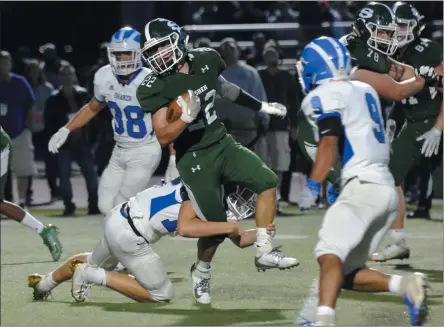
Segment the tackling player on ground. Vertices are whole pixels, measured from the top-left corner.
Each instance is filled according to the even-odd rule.
[[[49,150],[54,153],[64,144],[71,132],[84,126],[91,120],[107,105],[113,114],[113,127],[116,144],[109,163],[100,180],[98,195],[98,204],[100,211],[104,214],[108,213],[114,206],[128,199],[146,188],[161,159],[161,148],[154,134],[151,118],[151,114],[143,111],[136,97],[136,88],[150,73],[149,69],[142,67],[142,62],[140,48],[140,33],[129,27],[124,27],[114,33],[108,46],[108,55],[110,64],[99,69],[94,76],[94,96],[89,103],[82,107],[74,117],[52,137],[49,143]]]
[[[198,261],[191,267],[194,293],[206,294],[200,303],[210,303],[209,289],[210,271],[210,262],[219,244],[223,241],[224,237],[207,237],[219,233],[226,219],[225,207],[223,201],[222,184],[236,183],[257,193],[256,214],[257,236],[255,266],[260,269],[293,267],[299,263],[296,259],[288,258],[273,249],[271,236],[267,234],[266,227],[273,222],[276,209],[276,193],[277,177],[255,154],[234,141],[218,117],[214,105],[216,93],[240,105],[259,111],[281,116],[285,116],[286,108],[279,104],[261,102],[220,76],[226,65],[216,51],[206,48],[188,50],[187,45],[188,35],[174,22],[159,18],[149,22],[145,28],[146,41],[142,50],[142,56],[154,74],[145,79],[138,89],[137,96],[143,110],[153,113],[153,126],[160,144],[164,145],[174,142],[176,154],[177,167],[186,189],[187,200],[182,203],[178,224],[178,233],[184,236],[200,238],[198,242]],[[190,99],[188,103],[179,97],[182,113],[181,118],[168,124],[166,120],[166,113],[168,105],[184,92],[188,92]]]
[[[57,227],[51,224],[45,225],[38,220],[19,206],[11,202],[4,200],[4,193],[9,167],[10,169],[11,147],[11,140],[8,135],[0,125],[0,147],[1,157],[0,168],[1,172],[0,181],[0,214],[12,219],[29,227],[41,236],[45,246],[47,246],[54,261],[58,261],[62,253],[62,245],[59,240]]]
[[[119,205],[110,211],[105,218],[104,234],[92,253],[85,253],[74,255],[55,270],[45,275],[35,274],[28,276],[28,286],[33,288],[33,297],[37,300],[46,299],[54,288],[66,281],[72,279],[72,285],[71,294],[76,301],[82,302],[89,296],[92,285],[101,285],[116,291],[138,302],[159,302],[170,301],[174,296],[174,288],[158,255],[153,251],[151,246],[163,237],[176,231],[180,207],[183,200],[182,181],[178,178],[170,182],[149,188],[139,193],[128,201]],[[228,222],[220,223],[223,228],[223,233],[228,234],[233,243],[240,248],[252,246],[256,239],[256,230],[250,230],[245,231],[237,223],[236,219],[232,219]],[[121,262],[131,275],[114,272],[117,262]],[[269,225],[266,233],[274,233],[274,225]],[[228,217],[233,215],[228,211]]]
[[[298,316],[296,323],[319,326],[334,326],[336,301],[341,288],[365,292],[391,292],[402,295],[409,308],[411,324],[421,326],[427,317],[426,294],[427,283],[425,274],[416,273],[406,277],[385,274],[365,267],[368,257],[377,247],[395,219],[398,207],[398,198],[393,178],[388,167],[390,148],[384,129],[381,107],[376,91],[369,85],[362,82],[349,80],[352,68],[350,52],[337,40],[326,36],[314,40],[304,48],[297,67],[303,91],[309,92],[302,102],[302,109],[306,117],[312,124],[319,140],[317,155],[307,186],[311,191],[300,197],[306,207],[314,205],[322,183],[336,160],[336,152],[340,153],[342,161],[341,182],[341,192],[336,201],[326,212],[315,249],[315,254],[320,266],[319,291],[311,295],[316,301],[309,298],[308,304]],[[315,316],[312,305],[315,301],[317,306]]]

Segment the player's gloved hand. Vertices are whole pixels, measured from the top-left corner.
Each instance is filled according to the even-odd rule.
[[[271,115],[275,115],[280,117],[284,117],[287,113],[287,107],[279,103],[272,103],[262,102],[262,106],[260,110],[260,112],[264,112]]]
[[[442,77],[441,75],[437,75],[434,70],[435,68],[431,66],[421,66],[419,69],[415,67],[415,73],[419,76],[423,77],[425,80],[425,87],[443,87]]]
[[[441,137],[442,131],[435,127],[434,127],[416,139],[418,141],[424,140],[424,142],[422,146],[421,153],[422,154],[426,157],[430,157],[434,154],[438,154],[441,140]]]
[[[309,179],[308,179],[306,183],[304,191],[300,194],[299,206],[301,210],[308,210],[312,208],[316,203],[316,199],[317,199],[320,192],[321,185],[319,182]]]
[[[199,113],[201,108],[201,105],[199,97],[195,95],[193,91],[189,90],[188,91],[189,96],[189,100],[188,104],[181,96],[179,96],[177,101],[179,105],[182,109],[182,114],[180,118],[185,122],[189,124],[190,123],[194,121]]]
[[[334,203],[339,195],[340,191],[340,187],[338,183],[333,183],[327,190],[327,201],[330,205]]]
[[[65,143],[70,133],[70,130],[65,127],[60,128],[53,136],[52,136],[48,144],[48,148],[49,152],[54,153],[58,153],[58,149]]]
[[[176,157],[175,155],[171,155],[169,161],[165,174],[165,181],[168,182],[169,182],[179,177],[179,173],[176,166]]]

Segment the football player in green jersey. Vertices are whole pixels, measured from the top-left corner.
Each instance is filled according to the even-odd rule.
[[[142,109],[152,113],[153,126],[160,144],[165,145],[173,142],[176,153],[177,168],[184,184],[188,198],[181,206],[177,230],[181,236],[200,238],[198,242],[198,260],[192,267],[193,291],[201,297],[205,294],[205,303],[211,303],[209,295],[210,263],[217,247],[225,237],[210,237],[226,233],[225,224],[219,224],[226,221],[226,214],[222,191],[222,184],[236,183],[258,194],[255,214],[257,229],[256,253],[255,264],[258,269],[289,268],[298,265],[298,260],[284,256],[272,246],[272,237],[266,233],[266,227],[273,222],[276,209],[276,193],[277,177],[254,153],[243,147],[231,137],[217,115],[214,105],[214,97],[218,94],[240,105],[269,114],[286,116],[286,108],[282,104],[261,102],[221,76],[226,64],[215,50],[204,48],[188,50],[186,32],[172,21],[158,18],[149,22],[145,28],[146,41],[142,50],[144,60],[153,73],[142,82],[137,91],[137,97]],[[168,124],[166,120],[167,106],[183,92],[188,92],[190,100],[186,103],[180,96],[178,102],[182,109],[181,118]]]
[[[0,181],[0,214],[8,217],[27,226],[37,233],[42,237],[44,245],[48,247],[54,261],[58,261],[62,252],[62,246],[58,238],[58,231],[55,225],[48,224],[46,226],[30,214],[14,203],[4,200],[4,190],[7,178],[8,170],[10,162],[11,146],[11,139],[0,125],[0,147],[1,157],[0,168],[1,172]]]
[[[394,114],[405,117],[406,125],[392,144],[392,155],[390,161],[390,168],[397,186],[401,186],[410,170],[419,163],[422,155],[433,158],[428,159],[432,173],[440,165],[443,155],[438,155],[441,141],[443,128],[442,101],[442,90],[437,89],[439,85],[432,84],[415,94],[395,103]],[[425,26],[422,22],[423,18],[412,5],[402,2],[397,2],[393,8],[398,28],[397,36],[398,40],[398,49],[396,55],[396,59],[414,67],[419,74],[442,75],[442,67],[443,53],[441,45],[434,41],[419,37]],[[394,244],[388,246],[380,252],[373,255],[371,259],[375,261],[386,261],[392,259],[409,258],[409,251],[402,237]],[[431,197],[423,203],[419,203],[417,210],[414,215],[429,217],[429,212],[431,205]],[[397,232],[402,231],[405,217],[405,209],[398,217],[395,223],[399,228]],[[402,187],[398,188],[402,193]]]

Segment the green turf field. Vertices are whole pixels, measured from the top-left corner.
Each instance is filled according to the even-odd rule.
[[[51,325],[58,326],[179,325],[287,325],[293,323],[296,311],[300,308],[313,279],[317,277],[318,267],[312,255],[322,211],[302,215],[296,210],[291,210],[296,215],[277,219],[278,234],[275,243],[282,244],[286,254],[296,256],[302,264],[293,270],[257,272],[253,265],[254,248],[240,250],[227,241],[220,247],[213,264],[212,295],[212,307],[200,307],[195,305],[190,291],[189,268],[196,255],[195,240],[166,237],[154,246],[155,251],[160,255],[176,288],[176,298],[169,304],[152,305],[136,303],[103,287],[95,286],[88,302],[78,304],[73,302],[69,292],[71,284],[62,285],[53,291],[53,297],[44,302],[33,302],[31,289],[27,287],[27,275],[37,272],[46,273],[56,268],[58,264],[51,261],[49,253],[38,236],[25,227],[10,220],[1,220],[1,326]],[[387,272],[401,274],[418,271],[428,274],[431,282],[429,305],[431,311],[428,325],[434,326],[441,325],[444,321],[443,290],[443,236],[442,221],[407,220],[406,227],[412,257],[408,261],[369,265]],[[338,323],[342,325],[392,325],[408,325],[407,308],[399,297],[387,294],[368,294],[343,292],[338,304]],[[63,259],[80,252],[91,251],[102,232],[103,217],[47,218],[39,216],[43,222],[56,224],[60,229],[60,236],[65,248]],[[253,227],[252,220],[241,223],[249,228]],[[35,214],[44,214],[36,210]]]

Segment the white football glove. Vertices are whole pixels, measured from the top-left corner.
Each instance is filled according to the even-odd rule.
[[[262,102],[262,106],[260,110],[260,112],[263,112],[271,115],[275,115],[281,117],[285,117],[286,113],[287,114],[287,107],[279,103],[272,103]]]
[[[70,133],[70,130],[65,127],[60,128],[53,136],[52,136],[48,144],[48,148],[49,152],[54,153],[58,153],[58,149],[65,143]]]
[[[441,140],[441,137],[442,131],[435,127],[434,127],[416,139],[418,141],[424,140],[424,142],[422,146],[421,153],[422,154],[426,157],[430,157],[434,154],[438,154]]]
[[[176,157],[175,155],[171,155],[169,161],[165,174],[165,181],[168,182],[173,180],[179,177],[179,173],[176,166]]]
[[[192,90],[188,90],[189,98],[190,99],[189,103],[185,102],[185,100],[180,96],[179,96],[177,101],[182,110],[182,114],[180,118],[185,122],[189,124],[190,123],[194,121],[199,113],[201,108],[201,105],[199,97],[194,94]]]

